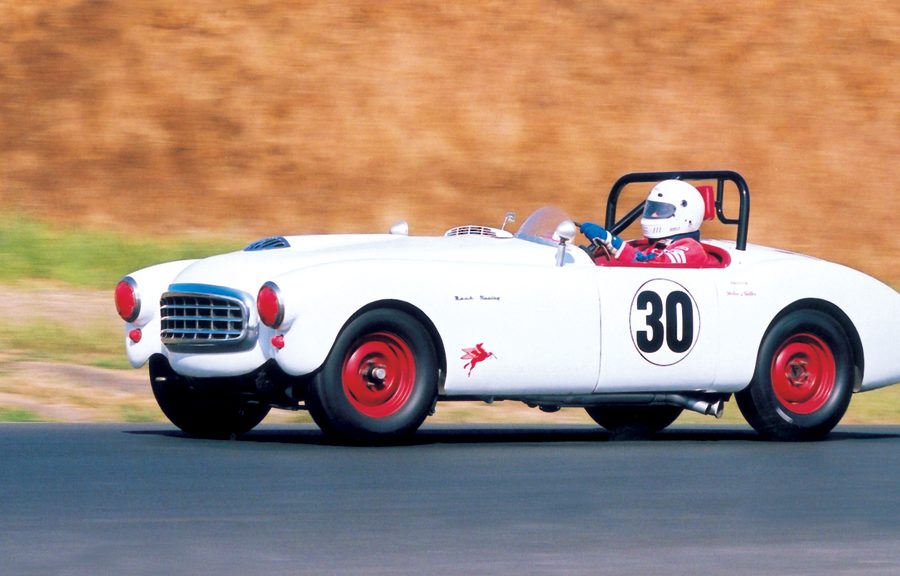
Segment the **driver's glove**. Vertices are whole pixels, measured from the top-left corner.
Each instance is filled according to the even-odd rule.
[[[604,246],[612,253],[617,256],[621,249],[624,242],[621,238],[611,233],[597,224],[590,222],[585,222],[580,225],[581,232],[596,246]]]

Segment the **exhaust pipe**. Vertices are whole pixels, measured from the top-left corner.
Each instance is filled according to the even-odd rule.
[[[722,417],[724,410],[724,402],[720,397],[710,401],[702,398],[687,396],[680,394],[666,394],[661,396],[665,403],[675,405],[705,415],[713,416],[718,419]]]

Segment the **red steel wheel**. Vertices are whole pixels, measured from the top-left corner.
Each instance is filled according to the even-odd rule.
[[[811,333],[800,333],[786,340],[777,351],[772,363],[771,380],[776,398],[787,408],[796,414],[810,414],[820,409],[832,395],[835,384],[836,364],[833,352],[825,341]]]
[[[340,441],[370,443],[392,442],[413,434],[432,411],[437,399],[440,370],[436,349],[429,332],[420,320],[403,311],[391,308],[377,308],[362,313],[347,324],[338,336],[325,363],[309,382],[305,403],[313,419],[325,433]]]
[[[799,309],[775,319],[763,338],[759,350],[755,372],[749,386],[735,393],[735,399],[740,410],[751,426],[767,438],[779,440],[813,440],[822,438],[836,426],[846,411],[852,396],[857,368],[853,350],[846,330],[834,316],[817,309]]]
[[[343,389],[350,403],[361,413],[371,418],[386,418],[401,409],[410,397],[415,386],[416,368],[415,358],[408,344],[398,335],[387,332],[376,332],[358,341],[346,355],[343,363],[342,376]]]

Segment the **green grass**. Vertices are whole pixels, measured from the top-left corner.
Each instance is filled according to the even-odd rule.
[[[190,241],[132,238],[119,234],[55,227],[30,218],[7,214],[0,216],[0,283],[16,286],[31,283],[41,285],[58,285],[75,288],[111,290],[122,276],[146,266],[173,260],[199,258],[240,248],[244,244],[225,241]],[[76,329],[27,314],[19,318],[6,318],[0,325],[0,349],[21,358],[72,363],[107,368],[128,368],[123,351],[121,334],[102,322],[86,323]],[[66,347],[60,347],[59,342],[66,342]]]
[[[8,408],[0,406],[0,422],[39,422],[43,420],[36,414],[27,410],[14,408]]]
[[[25,324],[18,322],[9,322],[0,324],[0,343],[5,351],[33,360],[61,362],[106,368],[126,369],[130,366],[124,354],[121,332],[111,330],[106,326],[86,324],[78,329],[71,328],[45,320],[37,319]],[[61,341],[67,344],[63,347],[59,346]]]
[[[119,411],[120,419],[125,422],[134,423],[145,423],[158,422],[161,420],[159,410],[152,410],[141,407],[134,406],[126,404],[120,407]]]
[[[183,241],[167,239],[144,240],[118,234],[71,229],[59,229],[29,218],[3,214],[0,218],[0,282],[13,283],[30,280],[51,281],[82,288],[109,289],[125,274],[149,265],[168,261],[203,257],[240,248],[244,244],[227,241]]]
[[[847,413],[842,420],[842,423],[849,424],[881,423],[888,424],[900,424],[900,385],[895,385],[863,393],[854,395]]]

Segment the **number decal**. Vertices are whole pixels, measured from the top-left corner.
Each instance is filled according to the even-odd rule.
[[[690,350],[693,344],[693,307],[692,300],[687,292],[672,291],[666,299],[666,342],[670,350],[679,354]]]
[[[630,320],[632,339],[640,354],[648,361],[656,365],[665,366],[675,364],[687,356],[693,348],[699,333],[700,323],[699,310],[691,294],[682,286],[672,281],[657,279],[648,282],[641,286],[633,300]]]
[[[637,296],[637,309],[643,311],[648,311],[645,321],[647,330],[641,330],[636,333],[636,342],[638,347],[642,352],[653,353],[659,350],[663,345],[665,333],[665,327],[662,322],[663,306],[661,298],[656,292],[646,291],[642,291]]]

